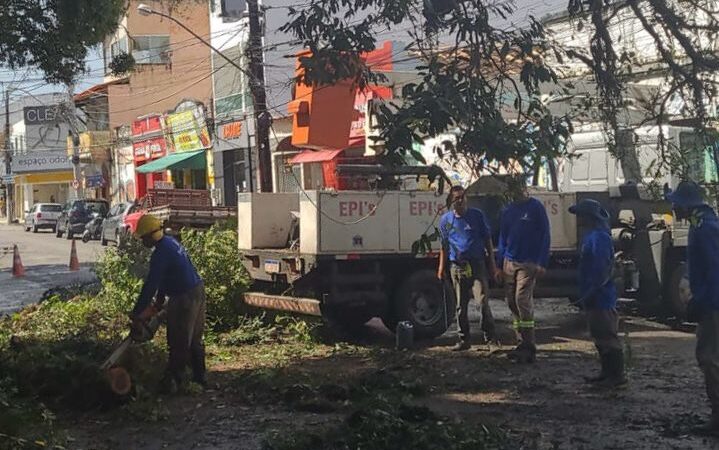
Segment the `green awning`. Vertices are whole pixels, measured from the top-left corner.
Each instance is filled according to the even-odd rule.
[[[135,169],[140,173],[147,173],[160,172],[168,170],[185,169],[206,169],[206,163],[205,150],[196,151],[173,153],[143,165]]]

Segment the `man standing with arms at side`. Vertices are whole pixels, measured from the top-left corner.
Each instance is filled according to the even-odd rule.
[[[583,236],[580,253],[579,276],[580,299],[578,303],[582,304],[586,312],[589,329],[600,357],[601,371],[597,376],[585,378],[587,382],[597,386],[609,388],[620,388],[626,386],[627,381],[624,375],[624,356],[622,346],[618,336],[618,328],[619,320],[616,308],[617,294],[613,279],[614,251],[609,225],[609,214],[598,201],[591,199],[584,199],[569,208],[569,212],[576,215],[578,227],[590,230]]]
[[[488,283],[487,264],[489,264],[490,273],[494,275],[497,271],[493,258],[493,249],[490,232],[482,210],[467,207],[465,191],[461,186],[454,186],[450,191],[447,201],[448,210],[440,220],[439,228],[442,242],[439,259],[438,278],[443,281],[445,275],[446,263],[449,262],[449,273],[455,295],[457,321],[459,329],[459,342],[453,347],[452,351],[462,351],[470,348],[470,328],[467,308],[472,297],[479,303],[481,312],[481,328],[488,342],[495,341],[495,328],[488,297]]]
[[[549,258],[550,238],[549,221],[543,204],[536,199],[529,197],[523,177],[515,177],[510,180],[509,192],[515,200],[503,210],[501,215],[497,257],[499,267],[502,267],[506,299],[513,316],[513,324],[519,342],[516,348],[509,352],[508,358],[517,362],[530,363],[536,361],[536,347],[533,296],[536,280],[545,274]]]
[[[688,237],[687,255],[689,280],[692,297],[688,305],[687,314],[688,321],[697,323],[697,331],[696,358],[705,378],[706,390],[710,403],[712,412],[710,421],[698,431],[719,437],[719,220],[713,209],[704,202],[701,189],[695,182],[682,181],[674,192],[670,192],[665,184],[666,199],[671,202],[677,219],[689,221],[690,227]]]

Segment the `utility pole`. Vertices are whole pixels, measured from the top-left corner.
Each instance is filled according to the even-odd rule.
[[[5,115],[4,138],[4,149],[5,171],[6,175],[12,175],[11,165],[12,159],[10,137],[10,110],[9,103],[10,95],[9,88],[5,88],[4,96],[5,104]],[[8,224],[12,223],[13,203],[13,194],[14,184],[5,182],[6,192],[6,215]]]
[[[248,82],[252,94],[255,122],[255,144],[258,157],[259,187],[259,192],[272,192],[272,169],[269,136],[271,121],[271,116],[267,110],[262,42],[263,32],[260,23],[260,14],[258,0],[247,0],[249,19],[249,43],[247,49],[251,76]]]
[[[73,166],[73,181],[74,185],[75,199],[80,199],[84,197],[83,187],[81,181],[79,147],[79,131],[76,125],[75,116],[74,93],[74,84],[70,82],[67,86],[68,90],[68,103],[65,115],[64,114],[70,130],[70,134],[72,141],[72,158],[71,162]]]

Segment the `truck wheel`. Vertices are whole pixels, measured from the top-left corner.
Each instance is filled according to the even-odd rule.
[[[395,299],[396,305],[396,316],[399,321],[409,321],[414,327],[415,336],[422,338],[433,338],[441,335],[446,331],[454,316],[454,299],[446,284],[439,281],[436,276],[436,272],[429,270],[422,270],[414,273],[404,280],[398,291],[398,295]]]
[[[667,300],[668,306],[673,314],[678,318],[683,320],[686,319],[687,307],[689,301],[691,297],[687,269],[687,263],[681,262],[672,270],[669,282]]]

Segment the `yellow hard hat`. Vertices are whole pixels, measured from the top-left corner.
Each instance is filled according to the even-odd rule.
[[[162,223],[159,219],[154,216],[146,214],[139,218],[136,229],[135,234],[138,238],[142,238],[146,236],[151,235],[153,240],[157,241],[161,239],[163,235],[162,227]]]

